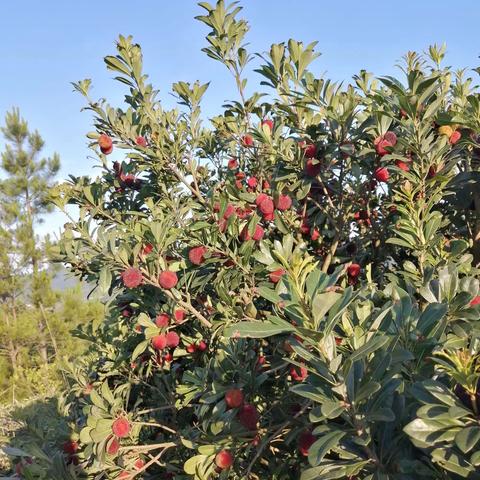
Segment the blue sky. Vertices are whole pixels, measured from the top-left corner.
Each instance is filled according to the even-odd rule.
[[[46,141],[45,153],[59,152],[62,160],[60,179],[69,175],[95,174],[84,134],[92,128],[88,112],[80,112],[84,102],[79,94],[73,93],[70,82],[88,77],[93,79],[92,97],[106,97],[114,106],[122,102],[123,86],[111,80],[112,74],[104,68],[103,57],[114,52],[114,42],[118,34],[131,35],[143,46],[145,70],[167,104],[171,106],[170,85],[177,80],[211,82],[205,98],[205,112],[209,117],[219,111],[222,101],[235,95],[234,85],[222,66],[207,58],[200,50],[205,44],[206,27],[193,19],[202,12],[194,0],[144,0],[140,2],[112,0],[74,2],[66,0],[8,0],[0,3],[1,60],[0,117],[13,106],[18,106],[32,128],[38,129]],[[316,62],[314,71],[319,74],[325,73],[335,80],[348,80],[363,67],[377,75],[396,74],[395,65],[407,50],[424,51],[430,44],[447,42],[448,51],[445,63],[456,68],[479,66],[480,45],[477,34],[480,17],[480,2],[476,0],[454,2],[443,0],[407,0],[395,2],[385,0],[341,1],[299,0],[243,0],[241,4],[251,27],[247,38],[251,51],[264,52],[273,43],[293,38],[307,42],[317,40],[321,56]],[[56,214],[41,230],[55,231],[64,220]],[[255,74],[250,83],[259,79]]]

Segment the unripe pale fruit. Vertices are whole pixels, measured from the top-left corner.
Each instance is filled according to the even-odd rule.
[[[452,127],[447,125],[443,125],[438,128],[438,132],[441,136],[442,135],[449,137],[452,135],[453,131]]]
[[[216,466],[222,470],[227,469],[233,464],[233,456],[230,451],[226,450],[223,450],[216,454],[215,461]]]
[[[158,280],[161,287],[168,290],[169,289],[173,288],[177,285],[178,281],[178,278],[176,273],[171,271],[164,271],[160,273]]]
[[[225,401],[228,407],[231,408],[237,408],[241,406],[242,405],[244,400],[244,396],[242,390],[235,388],[228,390],[225,394]]]
[[[123,417],[120,417],[115,420],[112,425],[112,431],[115,436],[119,438],[124,438],[128,436],[131,429],[131,427],[130,423],[127,418]]]

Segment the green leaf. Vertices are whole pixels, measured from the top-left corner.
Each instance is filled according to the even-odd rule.
[[[312,446],[309,449],[309,453],[308,457],[309,463],[313,466],[318,465],[333,447],[338,446],[341,439],[345,436],[345,432],[339,431],[335,431],[327,433],[314,442]]]
[[[196,474],[197,466],[205,460],[206,456],[202,455],[197,455],[188,459],[184,464],[184,471],[189,475],[194,475]]]
[[[149,340],[145,340],[141,342],[135,347],[135,348],[132,354],[131,360],[133,361],[141,354],[147,349],[150,342]]]
[[[334,292],[327,292],[325,293],[320,293],[315,296],[312,303],[312,311],[316,324],[319,325],[320,320],[326,315],[331,308],[342,296],[340,293]]]
[[[384,335],[376,336],[371,339],[361,347],[353,352],[347,359],[352,363],[356,361],[366,357],[377,350],[381,348],[385,345],[390,341],[389,337]]]
[[[463,453],[466,453],[473,449],[477,443],[480,439],[480,427],[473,426],[466,428],[462,429],[455,437],[455,442],[459,448]]]
[[[295,327],[279,318],[280,322],[273,323],[268,321],[258,322],[240,322],[226,328],[223,333],[223,336],[229,338],[265,338],[284,333],[295,331]]]

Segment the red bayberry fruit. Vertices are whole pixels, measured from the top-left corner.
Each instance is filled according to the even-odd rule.
[[[387,182],[389,178],[389,173],[386,167],[379,167],[375,170],[374,175],[375,179],[381,182]]]
[[[178,310],[175,310],[174,315],[176,323],[179,323],[183,321],[185,317],[186,313],[185,310],[180,309],[176,309]]]
[[[152,252],[153,248],[153,245],[150,243],[148,243],[143,247],[142,252],[145,255],[147,255]]]
[[[385,133],[383,137],[387,141],[392,145],[390,146],[395,146],[397,142],[397,137],[395,133],[390,131],[389,131]]]
[[[223,451],[218,452],[215,458],[215,463],[218,468],[222,470],[227,469],[233,464],[233,456],[230,451],[226,450],[221,450]]]
[[[142,469],[146,463],[141,459],[140,458],[136,460],[134,464],[134,468],[138,470]]]
[[[168,353],[164,355],[163,358],[165,362],[169,362],[173,361],[173,357],[172,353]]]
[[[110,437],[112,438],[108,441],[106,450],[108,455],[114,455],[118,452],[120,445],[120,443],[116,437]]]
[[[449,138],[449,143],[453,145],[457,143],[460,139],[461,137],[461,133],[457,130],[453,132]]]
[[[258,181],[256,177],[251,177],[247,180],[247,184],[249,188],[255,189],[257,187],[258,183]]]
[[[300,434],[298,441],[298,446],[300,453],[304,456],[308,456],[309,452],[309,449],[316,440],[316,437],[309,431],[305,431]]]
[[[119,438],[124,438],[128,436],[130,432],[131,428],[130,422],[129,422],[127,418],[123,417],[119,417],[113,422],[112,427],[112,431],[115,436]]]
[[[161,313],[156,316],[155,323],[157,327],[162,328],[168,327],[170,320],[169,315],[165,313]]]
[[[233,388],[228,390],[225,394],[225,401],[228,408],[236,408],[240,407],[243,403],[244,399],[244,396],[242,390],[235,388]]]
[[[265,200],[269,198],[267,194],[263,193],[261,193],[256,197],[255,202],[255,204],[259,207],[261,203]]]
[[[151,340],[152,346],[155,350],[162,350],[166,348],[167,344],[167,340],[166,335],[162,334],[154,336]]]
[[[67,440],[63,445],[63,452],[67,454],[72,455],[76,453],[78,451],[79,447],[79,446],[77,442],[72,440]]]
[[[396,164],[397,167],[404,171],[408,172],[410,168],[409,167],[408,163],[404,162],[400,160],[396,160],[395,164]]]
[[[236,209],[234,205],[228,204],[225,209],[225,211],[223,215],[223,218],[227,220],[229,218],[236,213]]]
[[[251,238],[256,241],[260,241],[263,238],[264,234],[264,230],[260,225],[256,225],[255,230],[255,231],[252,237],[250,235],[248,231],[248,226],[245,226],[240,235],[241,240],[246,241],[250,240]]]
[[[113,150],[113,142],[111,138],[107,135],[105,134],[101,134],[98,139],[98,144],[100,147],[101,152],[106,155],[110,154]]]
[[[201,340],[196,347],[198,351],[202,352],[206,350],[208,348],[206,342],[202,340]]]
[[[292,366],[290,370],[290,374],[293,380],[300,382],[304,381],[307,378],[308,374],[306,367],[302,366],[300,367]]]
[[[227,165],[229,170],[234,170],[238,168],[238,161],[234,158],[233,158],[229,160]]]
[[[312,241],[316,241],[320,237],[320,233],[318,229],[314,228],[312,231],[310,236]]]
[[[200,265],[204,262],[205,258],[204,257],[208,249],[204,246],[196,246],[198,247],[194,247],[189,251],[188,256],[191,263],[195,265]]]
[[[274,211],[274,204],[271,198],[267,197],[262,200],[258,207],[262,215],[269,215],[273,213]]]
[[[285,269],[281,268],[278,269],[274,271],[269,274],[269,278],[272,283],[278,283],[283,275],[286,273]]]
[[[353,263],[347,267],[347,272],[348,276],[354,278],[358,277],[361,271],[361,268],[359,264]]]
[[[130,267],[122,272],[121,277],[124,285],[128,288],[134,288],[139,286],[143,282],[143,277],[141,272],[138,268]]]
[[[316,144],[309,144],[305,146],[304,154],[307,159],[314,159],[317,153],[317,149],[315,145]]]
[[[305,173],[306,175],[311,177],[315,177],[320,173],[321,169],[321,165],[319,162],[315,163],[314,164],[314,159],[309,159],[306,161],[305,168]]]
[[[119,476],[118,478],[121,479],[127,479],[131,477],[131,474],[127,471],[122,471]]]
[[[238,412],[237,417],[239,421],[246,429],[251,430],[255,430],[259,419],[259,415],[257,410],[255,406],[251,404],[244,404]]]
[[[470,301],[470,306],[472,306],[479,305],[480,303],[480,296],[476,296],[476,298],[475,296],[471,302]]]
[[[286,195],[280,195],[277,199],[275,203],[275,206],[278,210],[283,211],[289,210],[292,204],[292,200],[290,196]]]
[[[172,331],[171,331],[166,334],[166,343],[168,347],[173,348],[177,347],[178,345],[180,340],[178,335],[176,332]]]
[[[158,280],[161,287],[165,289],[170,289],[176,286],[178,282],[178,278],[176,273],[168,270],[160,273]]]
[[[142,136],[138,136],[135,141],[135,142],[138,146],[147,147],[147,143],[146,139]]]
[[[197,349],[196,345],[195,344],[191,344],[186,347],[186,351],[189,353],[194,353]]]
[[[273,125],[274,125],[272,120],[268,119],[267,119],[263,121],[262,122],[262,126],[267,126],[270,131],[270,133],[273,129]]]
[[[242,137],[242,143],[244,147],[248,147],[253,145],[254,141],[252,136],[248,134],[247,134]]]

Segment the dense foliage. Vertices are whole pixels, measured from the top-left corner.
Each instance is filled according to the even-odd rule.
[[[96,178],[73,178],[55,190],[52,200],[68,214],[76,204],[79,217],[71,216],[57,254],[81,278],[95,283],[109,310],[104,322],[87,327],[82,335],[92,341],[88,356],[71,366],[70,418],[77,430],[65,448],[70,478],[271,479],[430,479],[480,478],[479,302],[480,220],[480,97],[465,74],[441,66],[445,48],[433,46],[425,57],[412,52],[405,55],[402,79],[378,78],[362,70],[347,87],[310,73],[316,46],[295,41],[272,45],[268,54],[255,57],[243,46],[249,25],[239,17],[240,7],[219,2],[214,6],[202,2],[200,19],[208,28],[206,55],[226,66],[238,87],[239,99],[225,104],[223,114],[202,123],[201,100],[209,84],[178,82],[172,86],[180,108],[165,111],[142,69],[142,52],[130,37],[119,37],[116,56],[106,56],[105,63],[127,89],[124,109],[90,97],[90,79],[74,85],[86,97],[96,130],[88,134],[102,171]],[[245,72],[254,61],[265,93],[249,93]],[[47,478],[66,478],[52,467]]]

